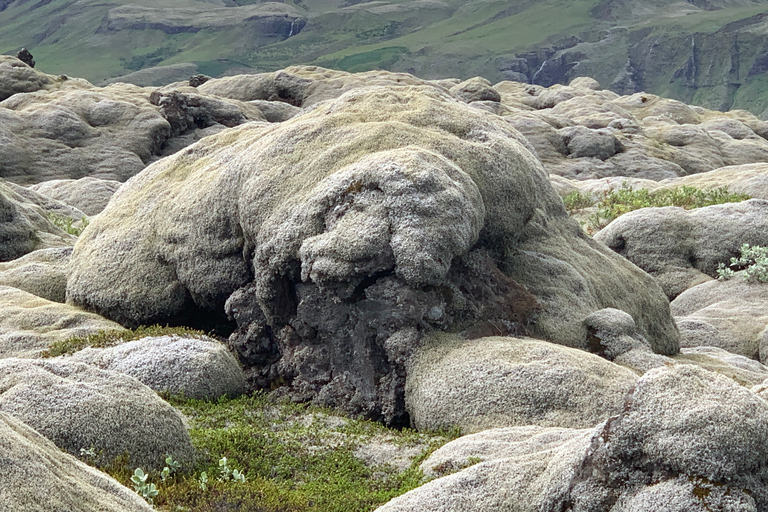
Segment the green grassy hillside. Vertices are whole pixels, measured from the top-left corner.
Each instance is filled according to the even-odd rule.
[[[199,71],[213,76],[247,70],[269,71],[295,64],[314,64],[356,72],[374,69],[408,71],[427,78],[484,76],[493,81],[509,79],[549,85],[584,75],[594,76],[605,86],[622,93],[644,90],[715,108],[746,108],[760,115],[768,106],[768,47],[763,36],[768,30],[768,0],[539,0],[462,2],[457,0],[287,0],[283,3],[234,0],[56,0],[37,2],[0,0],[0,52],[12,54],[22,47],[29,47],[43,71],[81,76],[97,82],[155,66],[194,63]]]

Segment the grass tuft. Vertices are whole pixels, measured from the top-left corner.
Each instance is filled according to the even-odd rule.
[[[52,343],[46,350],[41,353],[41,357],[47,358],[71,354],[88,347],[101,348],[112,346],[122,343],[149,337],[169,335],[176,335],[184,337],[195,337],[206,336],[205,332],[186,327],[172,327],[156,325],[142,326],[132,330],[101,331],[91,335],[70,337],[65,340]]]

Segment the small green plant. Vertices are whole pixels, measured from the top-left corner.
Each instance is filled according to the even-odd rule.
[[[577,190],[569,193],[562,198],[567,211],[571,213],[575,212],[594,205],[596,201],[592,198],[590,194],[585,194]]]
[[[92,445],[88,448],[80,448],[80,458],[86,461],[92,465],[95,461],[97,457],[97,452],[96,454],[94,445]]]
[[[134,490],[150,504],[154,504],[154,498],[160,493],[154,483],[147,483],[148,475],[144,473],[141,468],[136,468],[132,477],[131,480],[134,486]]]
[[[80,236],[84,229],[88,226],[89,222],[86,217],[82,217],[80,221],[80,225],[76,227],[74,218],[64,216],[53,212],[48,212],[48,219],[56,226],[69,234],[76,236]]]
[[[208,478],[207,472],[203,471],[200,475],[198,481],[199,486],[202,491],[206,491],[207,490]]]
[[[617,217],[634,210],[649,207],[677,206],[686,209],[692,209],[731,202],[739,202],[749,199],[748,195],[729,193],[727,187],[722,187],[709,190],[703,190],[688,186],[682,186],[671,189],[661,189],[654,191],[646,189],[634,189],[625,182],[620,189],[606,190],[598,200],[592,200],[589,196],[576,191],[569,194],[563,198],[564,204],[570,213],[592,206],[597,209],[588,217],[585,227],[589,233],[593,233],[603,228]]]
[[[220,475],[218,479],[220,482],[224,482],[232,480],[236,482],[243,483],[245,482],[245,475],[237,470],[238,469],[233,470],[228,466],[228,462],[227,457],[222,457],[218,462]]]
[[[734,276],[735,272],[739,270],[744,270],[743,278],[748,281],[764,283],[768,282],[768,247],[754,246],[745,243],[741,246],[739,257],[732,257],[728,267],[724,263],[720,263],[717,270],[718,280],[727,280]]]
[[[180,462],[174,460],[170,455],[165,459],[166,465],[161,472],[161,478],[163,482],[169,479],[170,477],[178,472],[181,466]]]

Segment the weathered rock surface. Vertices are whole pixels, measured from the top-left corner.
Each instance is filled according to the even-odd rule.
[[[67,269],[72,251],[70,247],[37,250],[9,262],[0,263],[0,285],[12,287],[28,292],[51,301],[65,303],[65,298],[67,275]]]
[[[622,215],[595,235],[595,240],[600,241],[658,279],[670,301],[687,289],[716,277],[716,270],[719,263],[728,263],[731,257],[738,256],[740,248],[744,243],[763,246],[768,245],[768,201],[754,199],[743,202],[722,204],[687,211],[677,207],[645,208]]]
[[[655,352],[677,353],[677,331],[668,314],[667,300],[651,278],[585,235],[568,215],[538,161],[526,150],[523,138],[500,118],[467,106],[433,84],[414,87],[410,76],[401,86],[358,88],[276,126],[252,123],[224,131],[157,163],[125,184],[80,238],[73,253],[67,299],[127,325],[174,322],[223,323],[225,311],[238,325],[229,342],[251,369],[251,383],[265,387],[279,378],[291,385],[284,389],[295,399],[316,401],[392,422],[405,422],[402,391],[406,362],[424,331],[448,329],[465,330],[468,337],[515,333],[526,327],[533,335],[565,345],[587,348],[584,317],[608,306],[628,312]],[[240,82],[208,81],[197,90]]]
[[[37,91],[47,85],[51,82],[49,76],[29,66],[20,60],[6,55],[0,55],[0,102],[17,93],[24,93]]]
[[[556,85],[547,88],[510,82],[502,82],[493,86],[500,94],[502,103],[511,110],[502,114],[516,127],[525,120],[525,128],[520,129],[533,145],[549,173],[577,180],[610,178],[618,176],[662,181],[714,170],[722,167],[763,162],[768,158],[768,124],[745,111],[717,112],[644,93],[622,96],[601,89],[593,80],[589,85],[570,86]],[[567,151],[562,151],[562,143],[553,139],[554,129],[566,143]]]
[[[79,454],[80,448],[94,447],[99,463],[105,464],[128,452],[131,467],[159,469],[169,453],[177,460],[190,463],[195,452],[181,414],[157,396],[154,391],[132,378],[118,373],[99,369],[87,364],[57,360],[10,359],[0,359],[0,411],[10,414],[27,424],[71,454]]]
[[[735,354],[741,355],[764,362],[768,361],[768,339],[766,335],[768,324],[768,288],[765,284],[745,281],[742,271],[726,281],[711,281],[694,287],[680,294],[671,304],[672,311],[678,321],[681,333],[681,345],[686,347],[707,346],[719,347]]]
[[[186,396],[186,398],[215,400],[223,396],[235,397],[243,393],[246,387],[245,377],[238,362],[225,345],[212,339],[202,339],[173,336],[160,336],[140,339],[105,348],[87,348],[63,359],[86,363],[108,370],[131,376],[156,391]]]
[[[13,58],[2,56],[0,62],[0,100],[0,149],[4,157],[0,163],[0,177],[25,185],[57,179],[76,179],[87,177],[123,182],[140,171],[149,163],[164,153],[166,146],[184,147],[174,139],[192,134],[211,126],[231,126],[264,117],[258,106],[228,99],[199,95],[195,88],[179,84],[161,89],[140,87],[123,83],[112,84],[103,88],[96,87],[84,80],[44,75]],[[187,136],[186,145],[194,142]]]
[[[11,415],[0,411],[0,445],[2,449],[0,459],[4,474],[3,484],[0,488],[0,509],[17,512],[57,512],[63,510],[75,510],[85,512],[149,512],[153,509],[142,498],[107,475],[79,461],[74,457],[63,452],[49,440]]]
[[[68,212],[74,212],[74,209],[66,209],[65,205],[59,203],[55,206],[63,209],[46,208],[42,196],[18,186],[0,180],[0,243],[0,261],[6,261],[13,260],[33,251],[40,249],[54,247],[65,247],[74,245],[75,238],[54,225],[49,218],[49,213]],[[54,200],[47,199],[51,204]]]
[[[102,211],[111,197],[119,187],[121,183],[114,180],[104,180],[88,176],[79,179],[57,180],[47,181],[30,186],[29,188],[43,195],[62,202],[76,208],[89,216],[94,216]]]
[[[662,510],[708,511],[763,510],[768,502],[765,454],[768,435],[768,403],[730,379],[689,365],[653,369],[642,377],[628,397],[623,412],[591,430],[517,430],[500,429],[481,434],[486,440],[459,439],[445,446],[433,456],[448,466],[460,466],[471,457],[488,458],[457,473],[434,480],[376,509],[382,512],[413,510],[430,511],[501,511],[580,510],[613,512]]]
[[[743,386],[752,387],[764,381],[768,376],[768,367],[755,360],[742,355],[735,354],[721,348],[709,346],[699,346],[690,348],[681,348],[681,352],[672,359],[678,364],[693,364],[709,371],[729,377]]]
[[[409,365],[405,392],[406,408],[416,429],[448,429],[458,426],[465,433],[506,426],[538,425],[548,427],[588,428],[622,411],[626,394],[636,383],[637,375],[631,371],[587,352],[531,339],[494,337],[468,341],[456,336],[442,335],[433,338],[417,351]]]
[[[65,340],[73,336],[87,336],[101,331],[124,330],[120,325],[97,315],[73,306],[50,301],[28,292],[7,286],[0,286],[0,358],[15,357],[36,357],[53,343]]]

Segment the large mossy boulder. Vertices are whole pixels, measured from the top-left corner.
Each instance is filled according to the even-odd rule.
[[[588,428],[622,411],[626,394],[633,388],[638,378],[634,372],[593,354],[580,350],[532,339],[507,337],[493,337],[466,341],[459,336],[443,334],[431,337],[414,355],[410,364],[406,384],[406,404],[413,426],[419,429],[437,430],[458,427],[465,433],[499,427],[533,425],[553,427]]]
[[[462,331],[467,338],[524,333],[576,348],[588,348],[585,317],[607,306],[628,312],[655,351],[671,355],[678,351],[678,335],[664,294],[653,279],[602,245],[592,241],[568,215],[539,161],[533,156],[522,136],[500,117],[473,108],[434,84],[357,88],[276,126],[253,123],[227,130],[156,163],[126,183],[82,235],[74,249],[67,289],[68,300],[126,325],[180,323],[224,329],[233,320],[230,343],[250,370],[251,384],[261,387],[278,386],[296,400],[310,400],[394,423],[406,422],[403,394],[407,360],[425,333],[436,330]]]
[[[24,290],[9,286],[0,285],[0,358],[18,357],[23,358],[37,358],[53,344],[65,341],[73,337],[84,337],[104,331],[123,331],[122,327],[118,324],[91,312],[85,311],[78,307],[49,300]],[[1,272],[0,277],[6,277],[7,272]]]
[[[671,301],[686,290],[717,277],[717,269],[720,263],[727,264],[732,257],[737,257],[743,244],[766,246],[768,242],[768,201],[761,199],[751,199],[743,202],[719,204],[691,210],[685,210],[679,207],[663,207],[641,208],[620,216],[595,235],[595,239],[605,244],[656,278]]]
[[[79,454],[81,448],[93,448],[98,455],[97,462],[105,466],[128,454],[131,466],[160,470],[167,455],[187,464],[192,462],[195,451],[181,414],[149,388],[133,378],[113,371],[102,370],[88,364],[59,360],[34,360],[9,358],[0,360],[0,411],[13,415],[52,441],[60,448],[74,455]]]
[[[3,470],[3,483],[0,487],[0,510],[19,512],[59,512],[63,510],[86,512],[149,512],[153,510],[139,495],[123,486],[107,475],[63,452],[50,441],[28,426],[10,415],[0,412],[0,445],[2,449],[0,464]]]
[[[766,443],[768,439],[768,403],[731,379],[690,365],[677,365],[649,370],[628,395],[622,412],[592,429],[585,430],[526,427],[498,429],[460,438],[444,446],[422,464],[429,474],[439,476],[444,469],[466,469],[432,481],[391,501],[377,510],[383,512],[418,510],[424,512],[499,512],[511,510],[529,512],[562,510],[600,512],[647,512],[661,510],[696,512],[757,512],[768,507]]]

